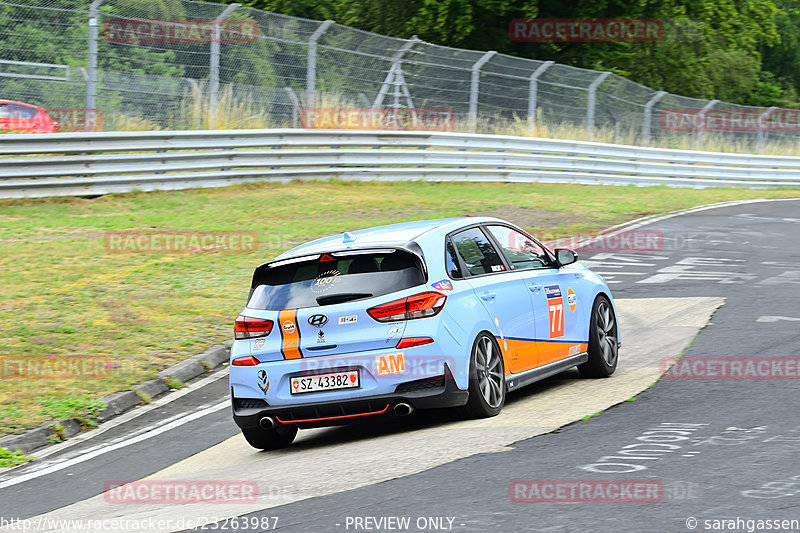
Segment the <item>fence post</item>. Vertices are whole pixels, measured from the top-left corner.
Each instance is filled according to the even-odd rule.
[[[766,140],[769,132],[765,129],[763,121],[769,117],[778,107],[772,106],[759,116],[758,122],[757,143],[757,151],[760,155],[762,152],[763,146]]]
[[[658,91],[645,105],[642,132],[642,140],[644,145],[649,142],[651,126],[652,109],[664,96],[668,94],[666,91]]]
[[[217,106],[219,95],[219,72],[220,42],[221,34],[220,25],[242,4],[236,3],[232,3],[217,17],[213,20],[213,34],[211,42],[210,57],[210,67],[209,86],[210,92],[209,101],[210,123],[210,129],[217,129]]]
[[[99,8],[104,0],[94,0],[91,4],[89,10],[89,31],[88,54],[88,78],[86,88],[85,106],[87,111],[96,109],[97,60],[97,48],[99,17]]]
[[[528,113],[528,126],[529,134],[533,135],[533,134],[537,104],[538,84],[538,79],[550,66],[554,64],[554,61],[545,61],[532,73],[529,79],[529,90]]]
[[[594,125],[595,113],[596,89],[611,73],[606,71],[597,76],[590,85],[588,89],[588,97],[586,123],[586,139],[590,141],[592,137]]]
[[[716,104],[720,102],[717,98],[708,102],[695,116],[699,118],[704,120],[706,112],[714,107]],[[703,124],[699,129],[695,128],[695,149],[702,149],[702,133],[704,129],[705,125]],[[693,120],[694,124],[697,124],[697,120]]]
[[[316,71],[317,43],[319,39],[328,29],[334,23],[333,19],[322,22],[309,38],[308,47],[307,63],[306,84],[306,107],[313,107],[315,104],[315,87]]]
[[[468,114],[469,128],[469,132],[475,132],[477,120],[477,110],[479,91],[479,86],[480,70],[484,64],[490,60],[498,52],[494,51],[488,51],[472,66],[471,73],[470,95],[469,104],[469,116]]]

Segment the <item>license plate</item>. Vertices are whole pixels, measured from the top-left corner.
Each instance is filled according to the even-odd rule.
[[[295,377],[290,378],[290,390],[291,394],[299,394],[311,392],[357,388],[360,386],[359,371],[357,370],[339,372]]]

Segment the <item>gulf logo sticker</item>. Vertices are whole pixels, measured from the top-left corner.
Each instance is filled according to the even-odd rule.
[[[577,297],[573,289],[569,288],[568,291],[568,304],[570,311],[574,311],[576,310],[577,302]]]
[[[560,287],[556,285],[544,287],[548,305],[549,319],[549,335],[550,339],[563,337],[565,333],[563,305],[563,299]]]
[[[282,344],[281,351],[285,359],[297,359],[302,357],[302,353],[300,349],[300,332],[296,325],[296,319],[297,309],[292,310],[284,310],[279,312],[279,321],[281,325],[281,336]]]

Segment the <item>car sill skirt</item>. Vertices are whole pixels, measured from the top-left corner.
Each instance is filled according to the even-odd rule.
[[[558,361],[517,374],[513,374],[506,377],[508,390],[514,390],[532,383],[546,378],[588,361],[588,353],[585,352],[580,354]]]

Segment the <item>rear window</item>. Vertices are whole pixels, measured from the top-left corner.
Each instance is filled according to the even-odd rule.
[[[424,284],[426,280],[420,259],[414,254],[400,250],[375,253],[359,253],[355,255],[349,252],[323,254],[317,259],[278,265],[273,267],[263,266],[256,269],[247,308],[263,310],[278,310],[324,306],[383,295]]]
[[[0,104],[0,118],[11,119],[29,119],[33,118],[38,114],[38,110],[29,107],[13,104]]]

